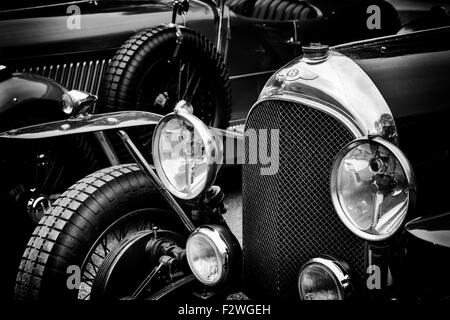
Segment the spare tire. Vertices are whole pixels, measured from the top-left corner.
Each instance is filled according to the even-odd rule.
[[[180,26],[182,37],[177,36],[177,28],[170,26],[158,26],[138,33],[125,42],[112,59],[103,79],[100,92],[100,100],[96,112],[108,112],[126,110],[139,110],[152,112],[160,114],[166,114],[172,111],[177,102],[183,99],[191,103],[194,108],[194,114],[210,126],[224,128],[228,125],[231,109],[231,90],[227,71],[222,58],[214,46],[207,38],[192,30]],[[150,128],[130,130],[132,137],[139,138],[134,140],[149,149],[148,145],[151,141],[151,132]],[[113,138],[113,144],[117,146],[118,140]],[[181,38],[181,45],[176,44]]]

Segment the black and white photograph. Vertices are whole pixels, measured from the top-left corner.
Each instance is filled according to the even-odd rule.
[[[2,221],[2,291],[17,308],[26,301],[92,304],[115,301],[126,307],[133,301],[142,301],[139,306],[164,304],[168,315],[185,319],[269,318],[288,306],[303,306],[310,300],[342,300],[367,304],[396,303],[450,302],[450,0],[3,0],[0,4],[0,214]]]

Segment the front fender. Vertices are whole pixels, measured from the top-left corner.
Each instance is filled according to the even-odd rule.
[[[445,247],[450,248],[450,212],[434,216],[422,217],[417,218],[407,223],[405,227],[408,232],[412,235],[426,242],[439,245]]]
[[[140,111],[121,111],[108,113],[92,115],[86,118],[74,118],[46,123],[10,130],[6,132],[0,133],[0,139],[19,139],[23,140],[48,138],[102,131],[111,130],[118,130],[132,127],[148,125],[156,125],[162,117],[162,115]]]
[[[13,111],[19,110],[28,106],[34,102],[41,102],[47,106],[50,105],[62,113],[59,107],[59,102],[62,96],[67,89],[50,79],[33,74],[25,73],[15,73],[9,77],[5,77],[3,81],[0,81],[0,116]]]

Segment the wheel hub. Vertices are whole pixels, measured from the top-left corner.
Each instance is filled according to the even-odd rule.
[[[100,267],[92,286],[91,299],[98,300],[111,300],[120,299],[126,297],[132,297],[138,287],[139,288],[150,272],[156,268],[168,250],[175,250],[178,254],[180,251],[185,252],[176,243],[180,243],[182,239],[175,233],[168,231],[145,230],[137,233],[132,236],[121,241],[106,257]],[[160,288],[169,277],[172,270],[165,268],[160,270],[154,275],[151,285]],[[178,256],[182,259],[184,255]]]

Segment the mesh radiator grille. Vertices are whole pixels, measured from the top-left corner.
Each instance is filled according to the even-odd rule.
[[[301,266],[310,259],[320,254],[327,254],[346,259],[358,274],[362,274],[364,267],[364,242],[352,234],[342,223],[334,210],[329,193],[329,178],[334,158],[344,145],[354,139],[352,133],[340,122],[324,112],[294,103],[279,101],[264,101],[257,105],[249,115],[246,125],[246,133],[251,129],[279,129],[279,170],[270,175],[261,175],[260,169],[268,166],[247,161],[243,168],[243,235],[245,284],[247,292],[260,296],[293,297],[298,296],[297,277]],[[256,151],[246,138],[245,151],[248,159],[252,159],[252,154]]]

